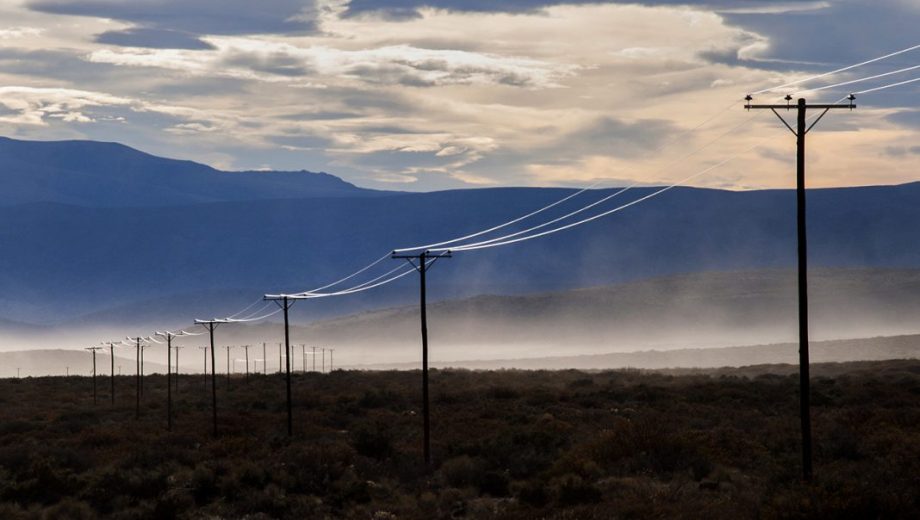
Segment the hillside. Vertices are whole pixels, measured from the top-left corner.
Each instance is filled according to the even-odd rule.
[[[374,195],[374,191],[361,189],[329,174],[308,172],[225,172],[194,162],[157,157],[119,144],[89,141],[25,141],[0,137],[0,180],[4,188],[0,193],[0,206],[40,202],[52,202],[94,207],[137,207],[182,205],[222,201],[303,198]]]
[[[40,143],[1,140],[0,165],[4,202],[0,202],[0,319],[82,332],[117,329],[116,338],[136,329],[140,334],[156,328],[185,326],[197,317],[225,316],[241,309],[266,292],[292,292],[322,285],[369,263],[395,247],[428,243],[486,228],[529,212],[572,193],[568,189],[504,188],[418,193],[367,192],[328,176],[304,173],[228,173],[190,162],[156,158],[116,144],[77,142]],[[795,261],[794,193],[787,190],[736,192],[681,187],[614,216],[559,234],[505,248],[459,254],[433,269],[428,292],[433,301],[484,295],[519,295],[605,285],[684,273],[791,268]],[[920,184],[815,190],[809,194],[811,264],[814,268],[914,268],[920,266],[920,216]],[[299,323],[413,303],[417,295],[413,276],[361,295],[300,304],[294,314]],[[527,222],[501,230],[510,232],[559,216],[610,193],[594,189]],[[650,194],[650,188],[637,188],[600,207],[606,208]],[[387,261],[367,274],[370,279],[396,266]],[[17,347],[4,341],[0,349]]]

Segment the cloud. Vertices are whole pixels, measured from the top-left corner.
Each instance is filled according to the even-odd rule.
[[[488,0],[351,0],[348,4],[344,16],[356,16],[371,13],[395,20],[417,18],[422,16],[421,12],[424,8],[463,12],[498,13],[535,13],[550,7],[564,5],[621,4],[638,4],[648,6],[689,6],[708,9],[738,9],[742,12],[767,12],[797,9],[802,4],[808,6],[825,3],[812,0],[795,0],[784,2],[778,2],[774,0],[749,0],[742,2],[735,0],[558,0],[504,0],[500,1]]]
[[[0,40],[10,40],[37,36],[44,32],[42,28],[28,27],[7,27],[9,28],[0,29]]]
[[[217,49],[213,52],[201,52],[176,49],[100,49],[89,54],[88,59],[93,62],[125,66],[153,67],[176,70],[195,75],[219,75],[267,81],[290,81],[294,78],[319,77],[354,79],[365,83],[425,87],[452,85],[500,85],[528,88],[552,88],[561,86],[561,80],[575,73],[577,66],[555,64],[519,57],[454,50],[425,49],[406,45],[399,45],[365,49],[347,50],[318,45],[307,47],[250,38],[223,38],[211,37],[206,40]]]
[[[196,35],[302,34],[316,32],[315,13],[316,9],[315,2],[308,0],[69,0],[32,0],[26,4],[31,10],[46,13],[112,19],[135,25],[134,31],[159,31],[159,35],[152,38],[158,45],[140,45],[162,47],[170,43],[179,45],[175,48],[188,48],[189,39],[163,37],[163,30]],[[152,34],[109,35],[109,44],[137,46],[137,41],[149,41]]]
[[[179,31],[147,28],[131,28],[126,30],[116,31],[108,31],[98,35],[94,40],[99,43],[120,46],[135,47],[188,49],[195,50],[210,50],[214,48],[212,45],[191,34]]]
[[[0,121],[7,123],[44,126],[48,124],[48,119],[57,119],[67,122],[85,123],[93,121],[92,117],[86,113],[85,108],[118,105],[125,106],[133,104],[129,99],[96,92],[57,88],[39,88],[19,86],[0,87],[0,104],[6,108],[7,115],[0,116]]]

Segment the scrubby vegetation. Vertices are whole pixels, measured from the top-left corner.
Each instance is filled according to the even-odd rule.
[[[134,379],[118,377],[115,409],[108,402],[107,379],[100,379],[100,403],[94,407],[89,378],[0,379],[0,518],[84,519],[93,518],[354,518],[367,519],[504,518],[509,519],[676,518],[920,518],[920,361],[814,366],[815,481],[805,486],[800,479],[796,375],[771,375],[752,369],[676,375],[633,371],[579,372],[476,372],[445,370],[432,372],[434,466],[428,471],[421,462],[418,372],[336,372],[330,375],[298,374],[294,381],[294,438],[286,435],[283,379],[277,375],[219,380],[220,437],[210,434],[210,398],[202,376],[181,376],[173,432],[165,431],[165,376],[147,378],[141,419],[134,420]]]

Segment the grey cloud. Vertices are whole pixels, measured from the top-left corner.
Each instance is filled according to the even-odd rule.
[[[99,34],[96,38],[96,42],[111,45],[153,48],[168,48],[198,50],[206,50],[215,49],[212,45],[191,34],[179,31],[161,29],[139,28],[132,28],[120,31],[110,31]]]
[[[890,146],[885,148],[884,154],[893,157],[903,157],[907,155],[920,155],[920,146],[912,146],[908,147],[900,146]]]
[[[285,53],[278,52],[267,55],[252,53],[237,52],[224,58],[223,62],[227,65],[249,69],[254,71],[283,76],[294,77],[306,75],[312,71],[303,60]]]
[[[884,8],[877,3],[860,0],[831,0],[826,7],[816,9],[778,13],[727,13],[723,15],[728,23],[758,34],[767,38],[770,46],[766,59],[783,61],[789,63],[805,63],[834,65],[843,65],[881,55],[916,44],[916,29],[920,24],[920,9],[915,2],[901,1],[885,2]],[[896,68],[895,64],[911,62],[910,56],[899,56],[879,66],[885,69]],[[748,61],[741,60],[740,64],[771,69],[771,64],[764,60]],[[820,70],[828,67],[814,66],[804,66],[800,68]]]
[[[886,119],[891,122],[904,127],[911,128],[920,129],[920,110],[903,110],[896,113],[889,115]]]
[[[579,156],[592,153],[628,158],[638,157],[649,150],[655,149],[665,141],[676,129],[672,123],[668,121],[651,119],[632,122],[626,122],[609,117],[602,117],[585,127],[564,136],[558,146],[554,147],[558,150],[565,150],[569,153],[575,153]]]
[[[314,0],[143,0],[125,0],[121,1],[103,0],[32,0],[27,5],[31,10],[48,13],[108,18],[136,24],[139,28],[183,32],[192,35],[235,35],[271,33],[276,34],[302,34],[316,31]],[[166,40],[158,40],[164,44]]]
[[[769,0],[713,0],[705,1],[683,0],[517,0],[497,1],[493,0],[351,0],[345,15],[354,16],[366,13],[374,13],[389,19],[410,19],[419,17],[419,8],[429,7],[456,11],[483,12],[526,13],[557,5],[622,4],[640,4],[652,6],[683,5],[705,8],[745,8],[769,6],[776,3]],[[787,3],[808,3],[812,0],[794,0]]]

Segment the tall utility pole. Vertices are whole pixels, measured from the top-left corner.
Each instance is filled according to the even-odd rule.
[[[218,325],[228,322],[224,320],[213,319],[209,320],[197,320],[196,318],[195,323],[204,326],[209,332],[211,360],[211,373],[212,407],[213,433],[215,437],[218,435],[217,419],[217,402],[216,387],[215,352],[214,331]],[[206,364],[204,369],[207,370]]]
[[[289,436],[293,435],[292,420],[291,363],[290,348],[289,319],[289,310],[295,300],[287,295],[265,295],[264,299],[268,301],[273,301],[282,308],[284,320],[284,345],[286,354],[286,387],[287,421],[287,431]]]
[[[97,403],[97,394],[96,371],[96,352],[103,347],[90,347],[86,349],[92,351],[93,371],[93,397],[94,405],[98,404]]]
[[[746,109],[762,109],[771,110],[796,137],[797,151],[796,199],[797,204],[798,308],[799,334],[800,396],[800,416],[802,443],[802,458],[803,480],[810,481],[813,475],[812,452],[812,438],[810,408],[809,345],[808,324],[807,261],[807,225],[805,169],[805,139],[808,132],[832,109],[855,109],[854,97],[851,93],[848,104],[808,104],[804,98],[798,99],[795,106],[791,105],[792,95],[786,95],[786,105],[753,105],[751,95],[746,96]],[[793,110],[797,110],[797,124],[795,129],[783,118],[777,110]],[[809,109],[821,111],[816,119],[808,126],[806,114]]]
[[[325,355],[326,349],[321,347],[320,349],[321,351],[321,373],[325,373]]]
[[[267,376],[267,355],[266,342],[263,342],[263,374]]]
[[[316,356],[315,357],[317,347],[315,346],[311,346],[312,352],[312,371],[315,372],[316,370],[316,366],[315,362]]]
[[[423,443],[425,465],[431,466],[430,431],[429,378],[428,373],[428,345],[426,279],[426,273],[439,258],[451,258],[451,252],[447,251],[438,255],[433,255],[427,250],[415,255],[400,255],[395,252],[391,255],[393,259],[405,259],[415,268],[420,275],[420,312],[422,347],[422,382],[423,404]]]
[[[334,370],[333,359],[333,354],[335,349],[329,348],[330,358],[330,367],[329,371],[331,374]]]

